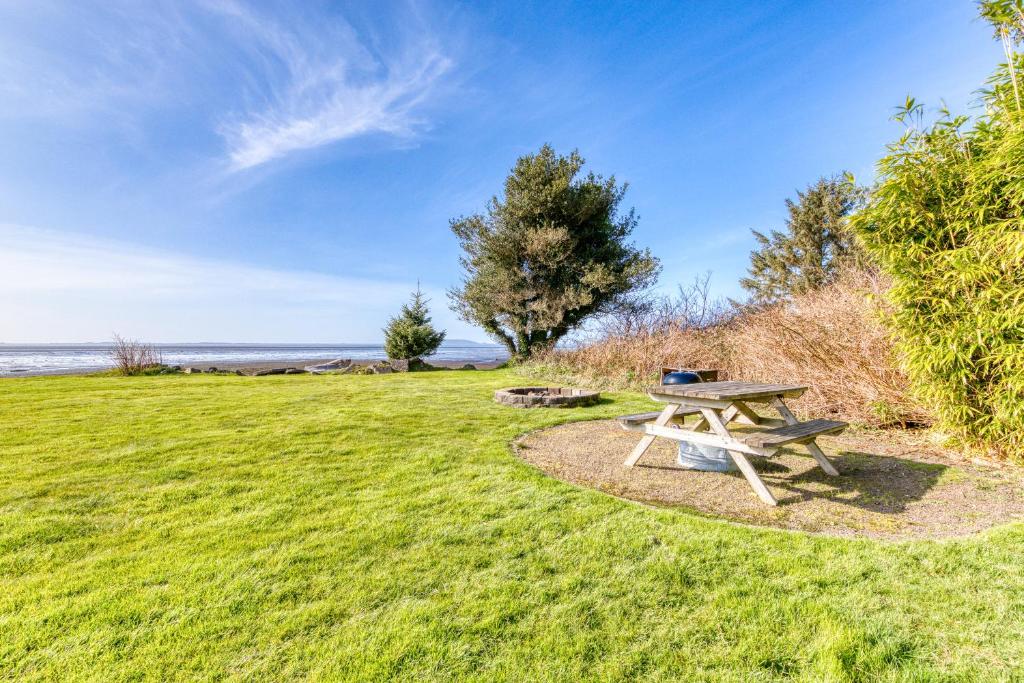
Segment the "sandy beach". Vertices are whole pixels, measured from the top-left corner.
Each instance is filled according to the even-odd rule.
[[[260,362],[245,361],[241,362],[203,363],[181,364],[182,369],[190,368],[205,371],[212,367],[226,371],[241,371],[246,374],[250,374],[263,370],[286,368],[302,369],[309,366],[331,362],[335,358],[320,358],[316,359],[292,360],[279,360]],[[431,366],[439,368],[459,369],[468,364],[472,365],[477,369],[492,369],[501,365],[503,361],[489,361],[485,362],[475,361],[437,360],[428,362]],[[382,362],[378,360],[353,360],[353,366],[367,366]]]
[[[252,374],[265,370],[285,368],[303,369],[308,366],[327,363],[336,358],[310,358],[304,359],[257,361],[236,361],[185,363],[179,364],[182,370],[189,369],[205,371],[215,367],[218,371],[240,372],[244,374]],[[31,370],[3,375],[0,378],[79,375],[85,375],[108,371],[110,367],[90,367],[88,368],[52,370]],[[459,369],[468,364],[480,370],[497,368],[505,361],[436,360],[429,363],[432,367],[454,369]],[[353,360],[354,366],[366,366],[381,362],[380,360]]]

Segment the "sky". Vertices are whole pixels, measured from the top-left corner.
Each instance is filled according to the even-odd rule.
[[[630,183],[625,201],[641,218],[632,240],[661,258],[660,288],[667,292],[709,271],[714,295],[736,296],[754,244],[750,231],[784,227],[785,200],[821,176],[847,171],[870,183],[876,161],[901,130],[889,117],[909,93],[931,106],[966,112],[1002,54],[969,0],[866,0],[686,2],[246,2],[242,0],[98,1],[0,0],[0,343],[105,341],[115,333],[152,342],[372,342],[418,281],[430,298],[435,322],[453,338],[485,340],[487,336],[450,312],[445,291],[460,282],[459,250],[448,221],[483,210],[518,157],[549,143],[562,154],[578,148],[592,171]]]

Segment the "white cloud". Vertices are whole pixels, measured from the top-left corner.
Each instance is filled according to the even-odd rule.
[[[339,14],[296,5],[213,0],[140,3],[112,0],[99,6],[41,2],[0,6],[0,118],[25,119],[51,118],[73,126],[101,122],[104,130],[124,131],[137,138],[152,134],[157,142],[169,111],[204,129],[176,142],[183,146],[223,143],[216,149],[203,149],[234,171],[256,167],[295,152],[375,133],[409,139],[428,125],[426,106],[435,98],[454,62],[446,49],[454,43],[426,20],[415,3],[375,8],[373,22],[358,31]]]
[[[227,142],[231,169],[236,170],[251,168],[288,154],[376,132],[408,138],[425,123],[419,112],[444,74],[452,67],[452,61],[442,53],[429,28],[416,20],[416,14],[410,11],[404,18],[408,24],[384,53],[375,53],[349,25],[334,17],[328,25],[311,26],[294,19],[288,24],[261,17],[235,2],[219,2],[208,6],[234,20],[253,42],[249,48],[259,52],[258,69],[248,81],[256,85],[255,105],[224,123],[219,130]]]
[[[153,105],[164,106],[181,98],[189,67],[187,46],[202,40],[179,8],[166,3],[153,3],[143,7],[114,0],[98,4],[41,2],[25,3],[0,3],[0,115],[13,118],[53,118],[67,124],[89,122],[98,112],[109,127],[111,117],[125,118]]]
[[[109,339],[113,332],[153,341],[365,342],[381,339],[380,328],[407,298],[415,283],[256,267],[222,259],[208,259],[147,249],[128,244],[0,223],[0,251],[4,256],[0,287],[0,342],[93,341]],[[482,335],[460,323],[446,310],[444,292],[424,288],[433,301],[435,322],[450,329],[450,337],[478,338]]]

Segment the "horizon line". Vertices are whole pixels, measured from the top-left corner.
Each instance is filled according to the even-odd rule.
[[[239,345],[262,346],[337,346],[342,345],[365,346],[376,346],[383,345],[384,340],[369,342],[256,342],[230,341],[157,341],[131,340],[146,344],[163,345],[195,345],[220,346]],[[114,344],[113,340],[97,341],[0,341],[0,346],[6,346],[85,345],[105,345]],[[442,346],[457,343],[465,343],[482,346],[492,346],[503,347],[497,342],[484,342],[468,339],[458,339],[446,340],[441,343]]]

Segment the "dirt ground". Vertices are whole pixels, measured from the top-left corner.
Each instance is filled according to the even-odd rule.
[[[849,431],[839,436],[818,438],[818,442],[840,472],[840,477],[827,477],[800,445],[784,450],[775,458],[751,458],[755,467],[780,504],[775,508],[761,503],[740,473],[719,474],[687,470],[676,465],[677,445],[659,438],[634,469],[624,468],[623,462],[642,435],[622,430],[615,421],[603,420],[568,424],[527,434],[513,444],[519,457],[555,478],[625,498],[657,505],[684,507],[700,513],[744,523],[843,536],[901,539],[963,536],[1011,521],[1024,521],[1024,475],[1015,467],[969,461],[931,445],[922,433],[910,431]]]

